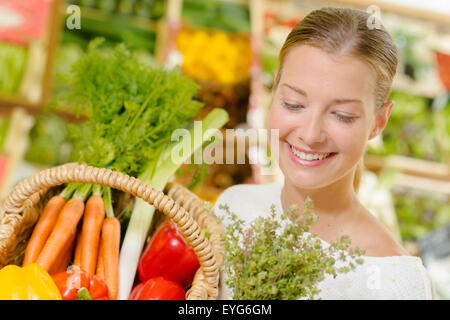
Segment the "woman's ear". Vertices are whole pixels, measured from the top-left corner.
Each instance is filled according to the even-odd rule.
[[[394,106],[394,102],[395,101],[391,100],[383,104],[383,106],[377,111],[375,125],[369,137],[369,141],[370,140],[374,138],[383,131],[387,124],[393,107]]]

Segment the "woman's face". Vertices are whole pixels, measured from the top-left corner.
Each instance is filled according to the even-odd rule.
[[[285,58],[278,85],[274,90],[269,119],[269,129],[279,129],[279,165],[285,176],[294,186],[307,189],[314,189],[324,187],[345,177],[352,177],[357,164],[364,154],[367,141],[376,136],[385,125],[390,112],[391,105],[385,118],[379,118],[375,111],[374,96],[375,74],[367,64],[354,57],[333,55],[312,46],[301,45],[290,49]]]

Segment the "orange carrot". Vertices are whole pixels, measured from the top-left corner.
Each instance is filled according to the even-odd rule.
[[[60,195],[55,195],[48,201],[34,229],[27,245],[22,266],[25,266],[36,261],[37,258],[45,244],[57,220],[59,214],[61,210],[66,203],[65,198]]]
[[[47,271],[49,271],[57,259],[57,258],[62,252],[68,240],[76,234],[77,226],[83,214],[84,208],[84,199],[90,191],[91,185],[85,185],[77,191],[74,197],[65,204],[60,213],[53,229],[37,259],[36,262],[40,265]]]
[[[49,272],[50,275],[61,272],[65,271],[69,265],[70,261],[72,257],[75,245],[75,235],[73,235],[65,245],[62,253],[57,259],[57,260],[52,267]]]
[[[86,204],[83,220],[83,224],[81,234],[81,242],[80,255],[81,269],[87,271],[90,275],[95,275],[101,231],[105,215],[105,207],[101,194],[95,194],[90,197]]]
[[[101,244],[101,240],[100,242],[100,246],[99,246],[97,264],[96,271],[96,275],[100,277],[100,278],[104,280],[103,260],[102,255],[103,257],[103,247]]]
[[[104,221],[102,229],[101,241],[102,249],[102,259],[104,279],[108,287],[109,296],[110,300],[114,300],[117,298],[118,290],[118,277],[119,257],[120,235],[120,223],[117,218],[108,216]]]
[[[74,260],[72,264],[76,266],[81,267],[81,232],[78,232],[77,238],[76,240],[75,247]]]

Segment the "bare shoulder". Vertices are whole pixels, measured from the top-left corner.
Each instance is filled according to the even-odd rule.
[[[395,256],[404,256],[409,254],[396,239],[392,233],[378,220],[365,208],[361,216],[361,219],[358,223],[358,227],[357,246],[363,248],[366,256],[382,257]]]

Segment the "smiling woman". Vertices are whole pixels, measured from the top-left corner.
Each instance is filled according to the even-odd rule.
[[[318,219],[312,225],[309,231],[315,234],[326,244],[347,234],[352,242],[351,248],[362,248],[365,252],[365,263],[346,275],[323,280],[318,286],[322,289],[321,298],[337,299],[428,299],[432,297],[431,283],[420,259],[409,256],[393,236],[358,200],[356,192],[359,181],[359,172],[367,143],[381,133],[387,124],[393,105],[393,101],[387,101],[398,61],[396,48],[391,37],[381,24],[376,28],[369,28],[367,22],[370,17],[367,12],[345,8],[323,8],[311,12],[290,32],[280,52],[280,67],[275,77],[268,125],[271,132],[277,132],[279,137],[278,164],[284,175],[284,184],[253,185],[239,185],[228,189],[216,200],[215,209],[221,215],[219,208],[222,204],[228,205],[231,211],[247,222],[269,212],[273,203],[280,213],[288,210],[293,204],[303,208],[307,198],[312,199]],[[226,298],[228,294],[224,286],[222,298]]]

